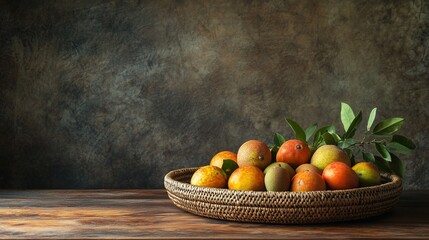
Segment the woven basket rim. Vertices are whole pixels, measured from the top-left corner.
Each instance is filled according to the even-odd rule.
[[[382,180],[386,181],[379,185],[366,187],[362,187],[344,190],[325,190],[321,191],[301,192],[284,191],[280,192],[262,191],[254,191],[232,190],[225,188],[216,188],[195,186],[188,183],[176,180],[175,178],[178,173],[185,172],[191,172],[195,171],[200,167],[193,167],[189,168],[182,168],[170,171],[165,176],[163,181],[167,184],[172,184],[179,188],[188,190],[193,191],[204,192],[214,194],[236,194],[252,196],[273,196],[290,195],[294,197],[301,197],[310,195],[321,194],[319,193],[328,194],[337,194],[346,193],[351,194],[366,191],[371,191],[378,190],[402,187],[402,181],[400,177],[394,174],[382,173]]]
[[[245,222],[276,223],[289,224],[330,222],[360,219],[382,214],[390,210],[398,200],[402,190],[402,181],[398,176],[390,174],[383,174],[384,183],[376,186],[342,190],[332,190],[305,192],[292,192],[244,191],[194,186],[189,183],[191,176],[199,167],[175,169],[164,176],[164,184],[170,198],[176,206],[194,214],[217,219]]]

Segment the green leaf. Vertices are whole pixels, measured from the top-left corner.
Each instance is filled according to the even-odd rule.
[[[375,143],[376,148],[377,150],[381,155],[383,159],[389,162],[391,161],[391,156],[385,145],[379,143]]]
[[[352,167],[355,163],[355,157],[352,150],[348,148],[344,148],[346,149],[343,149],[347,154],[351,162]]]
[[[300,125],[294,121],[290,119],[286,119],[287,122],[294,132],[295,134],[295,138],[304,142],[306,142],[305,132],[304,131]]]
[[[403,178],[405,171],[405,167],[403,161],[396,156],[397,155],[391,154],[392,160],[389,164],[391,170],[397,175],[402,178]]]
[[[381,172],[391,173],[393,171],[390,168],[389,163],[382,158],[378,156],[373,156],[375,157],[375,161],[374,163]]]
[[[401,125],[403,124],[404,120],[403,118],[390,118],[379,123],[375,126],[373,130],[373,134],[378,135],[389,135],[395,132],[400,129]]]
[[[331,133],[335,133],[335,127],[333,125],[330,125],[323,127],[317,130],[314,136],[313,145],[313,146],[318,147],[323,143],[323,134],[327,132]]]
[[[338,145],[340,148],[344,149],[348,148],[356,143],[354,139],[353,139],[350,138],[346,139],[342,141],[339,142]]]
[[[346,132],[347,132],[352,122],[355,118],[355,116],[352,109],[347,103],[341,102],[341,121],[343,125],[345,133]]]
[[[347,131],[344,135],[343,138],[344,139],[352,138],[355,134],[362,120],[362,112],[359,112],[357,116],[354,118]]]
[[[341,138],[338,134],[334,133],[330,133],[334,138],[337,143],[342,140],[341,139]]]
[[[373,162],[375,162],[375,158],[373,154],[369,152],[362,152],[362,154],[364,161],[369,162],[375,163]]]
[[[225,172],[228,177],[239,167],[237,163],[234,161],[230,159],[224,159],[223,162],[222,166],[222,170]]]
[[[391,142],[387,144],[387,147],[389,151],[394,151],[402,153],[407,154],[411,153],[416,147],[415,143],[410,139],[404,136],[400,135],[393,135]]]
[[[279,146],[275,145],[275,146],[270,147],[271,157],[272,155],[272,161],[276,161],[276,156],[279,149]]]
[[[313,124],[306,129],[305,130],[306,142],[308,142],[308,141],[315,132],[317,129],[317,124],[315,124],[317,123]]]
[[[400,144],[408,148],[409,149],[414,150],[416,147],[415,143],[410,139],[404,136],[400,135],[393,135],[392,140],[392,142],[395,142]]]
[[[409,154],[413,151],[412,150],[401,144],[396,142],[390,142],[386,144],[387,149],[389,152],[394,151],[392,152],[397,152],[405,154]]]
[[[323,139],[327,145],[335,145],[338,143],[334,140],[336,139],[330,134],[332,133],[326,132],[322,135],[322,137]]]
[[[377,108],[373,108],[368,119],[367,128],[368,131],[370,131],[370,129],[375,119],[376,115]]]
[[[285,139],[281,134],[277,133],[276,134],[275,132],[273,141],[275,145],[276,146],[280,147],[285,141]]]

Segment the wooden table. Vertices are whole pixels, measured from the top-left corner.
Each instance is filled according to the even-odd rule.
[[[307,225],[274,225],[230,222],[217,220],[196,216],[181,210],[175,206],[167,196],[165,190],[0,190],[0,238],[15,238],[43,239],[50,238],[73,238],[86,239],[95,238],[106,239],[110,238],[165,239],[264,239],[289,238],[315,239],[328,238],[429,238],[429,191],[405,191],[401,196],[400,201],[391,212],[380,216],[364,220],[329,224]]]

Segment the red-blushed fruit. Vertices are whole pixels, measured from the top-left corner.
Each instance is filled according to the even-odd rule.
[[[228,188],[232,190],[243,190],[250,191],[248,190],[257,191],[262,191],[265,189],[264,178],[264,174],[261,169],[255,166],[246,166],[238,168],[233,172],[229,178],[228,183]]]
[[[268,146],[263,142],[256,140],[249,140],[241,145],[237,153],[237,163],[239,167],[248,166],[256,166],[262,170],[266,168],[271,162],[271,152]]]
[[[310,162],[311,152],[311,151],[306,143],[302,141],[294,139],[292,139],[283,143],[280,147],[277,153],[276,157],[276,161],[279,162],[283,162],[287,163],[293,167],[293,168],[297,168],[299,165]]]
[[[326,190],[326,185],[321,175],[318,174],[313,171],[304,171],[302,172],[296,173],[294,177],[292,179],[291,188],[290,186],[291,191],[297,192],[316,191],[321,191]]]
[[[313,171],[319,174],[320,175],[322,175],[322,170],[321,170],[315,166],[309,163],[304,163],[306,164],[303,164],[297,167],[295,170],[298,174],[298,172],[309,171]]]
[[[381,184],[381,177],[380,173],[378,169],[373,163],[367,162],[360,162],[356,164],[351,168],[357,173],[359,180],[359,185],[362,187],[373,186]]]
[[[355,188],[359,187],[359,179],[356,173],[346,164],[342,162],[334,162],[327,165],[324,169],[322,175],[323,179],[326,183],[328,188],[334,190],[342,190]]]

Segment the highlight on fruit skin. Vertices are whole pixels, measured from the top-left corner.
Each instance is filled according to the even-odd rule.
[[[195,171],[191,178],[190,183],[191,185],[203,187],[222,188],[226,188],[227,186],[227,176],[223,170],[221,168],[214,166],[207,165],[207,166],[200,167],[197,171]]]

